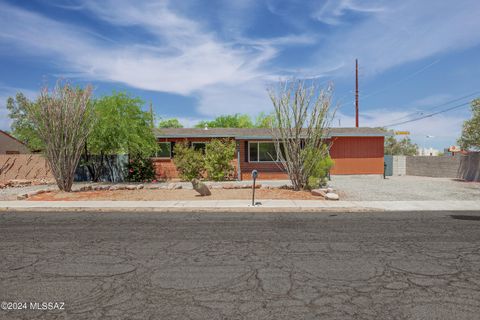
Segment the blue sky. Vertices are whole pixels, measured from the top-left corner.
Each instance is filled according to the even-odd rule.
[[[354,126],[354,60],[358,57],[360,65],[360,126],[382,126],[411,119],[460,104],[480,95],[480,18],[480,2],[476,0],[439,1],[417,0],[390,1],[356,0],[254,0],[220,1],[193,0],[189,1],[61,0],[0,1],[0,129],[8,129],[10,123],[4,106],[7,97],[20,90],[33,99],[44,83],[54,83],[60,76],[80,84],[93,83],[97,97],[112,92],[125,90],[153,104],[156,114],[162,117],[177,117],[188,126],[221,114],[246,113],[253,115],[273,109],[265,89],[274,82],[291,77],[302,78],[316,78],[321,83],[333,83],[335,90],[334,100],[339,106],[334,125]],[[470,116],[470,109],[466,106],[436,116],[393,127],[410,131],[412,139],[421,145],[441,148],[453,144],[460,133],[462,122]],[[453,104],[447,102],[466,96]]]

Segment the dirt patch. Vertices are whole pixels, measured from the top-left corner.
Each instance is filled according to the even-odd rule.
[[[58,191],[41,194],[30,197],[28,200],[33,201],[90,201],[95,200],[99,201],[103,200],[124,201],[154,201],[189,200],[242,200],[251,199],[252,193],[250,189],[244,189],[224,190],[226,189],[211,190],[212,195],[203,197],[199,196],[194,190],[185,189],[175,190],[147,190],[127,190],[105,191],[90,191],[67,193]],[[302,191],[296,191],[280,189],[260,189],[255,191],[256,199],[283,200],[323,200],[323,197],[313,196],[310,192]]]

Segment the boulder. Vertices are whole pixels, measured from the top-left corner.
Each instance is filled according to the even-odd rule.
[[[125,188],[127,190],[136,190],[137,188],[137,186],[135,185],[126,185]]]
[[[192,179],[191,184],[192,182],[193,189],[198,192],[201,196],[207,196],[211,195],[211,193],[207,186],[203,183],[197,179]]]
[[[144,185],[142,184],[140,184],[136,186],[136,188],[137,190],[144,189]]]
[[[28,198],[28,194],[21,194],[17,195],[17,200],[24,200]]]
[[[329,193],[333,193],[334,191],[334,189],[330,187],[328,187],[327,189],[326,187],[326,192]]]
[[[93,189],[93,186],[89,185],[85,185],[87,186],[83,186],[78,189],[80,191],[89,191]]]
[[[325,197],[327,192],[326,192],[322,189],[312,189],[311,192],[312,195],[317,196]]]
[[[328,200],[339,200],[339,195],[335,193],[331,192],[325,194],[325,199]]]
[[[0,189],[6,188],[8,186],[6,184],[2,183],[0,183]]]
[[[167,189],[169,190],[173,190],[182,189],[182,185],[180,184],[174,183],[170,183],[167,185]]]

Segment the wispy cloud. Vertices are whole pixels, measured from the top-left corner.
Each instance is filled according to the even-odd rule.
[[[28,89],[22,88],[13,87],[0,84],[0,130],[10,130],[10,126],[12,122],[8,115],[9,113],[6,107],[8,97],[14,97],[18,92],[22,92],[28,99],[33,100],[37,97],[37,92]]]
[[[113,24],[141,26],[158,37],[156,46],[147,47],[116,43],[105,43],[84,29],[67,25],[33,13],[3,4],[0,16],[1,26],[0,41],[9,42],[20,48],[32,50],[37,54],[58,54],[62,61],[70,63],[70,68],[81,76],[90,77],[101,80],[122,82],[135,88],[186,94],[215,83],[234,81],[246,81],[257,74],[258,64],[274,54],[274,49],[258,51],[257,47],[252,50],[228,47],[218,41],[210,34],[201,32],[201,26],[180,17],[168,10],[164,4],[146,6],[112,3],[109,7],[103,1],[101,6],[88,2],[92,10],[102,18]]]
[[[333,29],[334,36],[330,37],[317,54],[322,59],[318,61],[320,70],[333,64],[346,63],[350,64],[355,58],[359,58],[366,74],[374,74],[399,65],[449,51],[458,50],[480,44],[480,20],[477,15],[480,5],[477,0],[466,0],[461,2],[449,0],[436,2],[411,0],[397,1],[369,1],[366,6],[363,1],[351,1],[330,1],[320,9],[323,21],[329,21],[334,24],[340,24],[347,10],[361,10],[365,8],[369,16],[352,26],[339,26]],[[380,9],[388,6],[388,9]],[[329,8],[330,3],[333,7]]]
[[[256,9],[263,4],[253,0],[233,1],[223,3],[215,14],[220,21],[222,30],[214,29],[209,22],[182,11],[185,2],[147,0],[143,1],[111,0],[100,1],[86,0],[53,1],[55,6],[87,15],[114,30],[111,34],[101,34],[78,22],[59,22],[44,15],[4,3],[0,0],[0,49],[9,47],[19,54],[34,55],[47,64],[53,64],[66,75],[92,81],[117,82],[135,88],[197,97],[197,113],[206,117],[229,113],[242,112],[253,114],[270,109],[271,105],[265,90],[269,82],[288,76],[317,78],[344,74],[354,58],[359,58],[365,74],[375,74],[396,66],[453,50],[469,47],[480,43],[480,19],[476,16],[480,6],[477,0],[464,0],[461,5],[450,0],[432,2],[411,0],[398,1],[360,0],[319,1],[313,0],[307,5],[297,1],[265,1],[272,14],[282,15],[285,19],[300,20],[302,28],[292,28],[272,36],[253,36],[247,32]],[[281,56],[284,48],[292,49],[289,58],[297,62],[291,66],[271,63]],[[381,124],[388,121],[373,114],[364,114],[363,124]],[[434,103],[446,97],[438,96],[409,105],[412,112],[421,104]],[[303,20],[292,14],[303,8]],[[118,33],[130,35],[125,38],[114,36]],[[328,29],[329,33],[324,33],[322,28]],[[137,31],[142,37],[135,37]],[[389,116],[396,114],[389,110]]]
[[[312,42],[307,36],[296,37],[292,35],[280,38],[252,41],[245,39],[240,43],[223,42],[197,22],[184,18],[169,8],[167,1],[160,2],[154,1],[135,2],[131,1],[104,1],[100,2],[84,1],[81,7],[99,18],[117,27],[126,27],[133,26],[141,28],[153,36],[148,44],[142,43],[124,43],[103,39],[87,29],[55,21],[42,15],[4,4],[0,4],[2,8],[0,12],[0,41],[15,46],[18,50],[44,56],[55,56],[58,64],[68,65],[68,75],[87,79],[120,82],[135,88],[186,95],[194,94],[201,97],[200,110],[209,115],[219,110],[219,105],[209,103],[218,101],[229,92],[219,90],[229,90],[239,98],[253,95],[246,89],[254,87],[245,84],[252,81],[258,84],[263,77],[267,78],[268,74],[262,69],[262,65],[277,55],[277,46],[295,42]],[[240,86],[243,96],[236,92]],[[253,96],[257,95],[259,89],[254,89]]]
[[[336,25],[340,24],[342,21],[342,17],[349,11],[353,12],[370,13],[375,13],[380,12],[385,10],[383,4],[379,1],[372,1],[366,0],[362,1],[348,0],[328,0],[322,4],[319,9],[312,14],[313,17],[318,20],[327,24]]]

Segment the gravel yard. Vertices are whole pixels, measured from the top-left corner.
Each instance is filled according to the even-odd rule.
[[[32,201],[60,201],[69,200],[73,201],[106,200],[111,200],[116,201],[120,200],[135,201],[188,200],[250,200],[252,196],[252,189],[232,189],[234,190],[215,189],[211,190],[212,195],[202,197],[195,191],[190,189],[170,190],[153,190],[144,189],[140,190],[128,190],[106,191],[89,191],[69,193],[61,192],[53,192],[36,195],[28,199]],[[314,196],[309,192],[302,191],[298,192],[289,190],[275,189],[257,189],[256,194],[256,200],[269,199],[283,200],[287,199],[300,200],[323,200],[323,197]]]
[[[480,183],[458,181],[447,178],[437,178],[413,176],[397,176],[384,179],[380,176],[332,176],[332,180],[328,183],[338,192],[341,200],[367,201],[374,200],[480,200]],[[211,200],[232,199],[249,199],[251,195],[251,190],[243,189],[226,190],[222,189],[213,189],[210,197],[197,197],[195,192],[191,188],[191,183],[180,183],[184,189],[178,190],[122,190],[111,192],[103,191],[74,193],[71,196],[56,192],[35,196],[33,200],[48,200],[63,200],[70,196],[74,200],[197,200],[206,199]],[[256,196],[260,199],[312,199],[319,200],[321,197],[314,197],[306,192],[297,193],[289,190],[279,190],[259,189]],[[16,200],[18,194],[26,193],[41,189],[59,190],[55,185],[40,185],[0,189],[0,200]],[[288,181],[263,181],[258,182],[264,186],[277,186],[288,184]],[[74,189],[78,189],[87,183],[75,183]],[[223,184],[231,184],[236,182],[226,182]],[[247,182],[238,182],[242,184]]]
[[[414,176],[392,176],[385,179],[380,176],[332,176],[332,180],[330,183],[335,189],[339,190],[341,200],[353,200],[360,201],[379,200],[383,201],[387,200],[480,200],[480,183],[476,182],[465,182],[447,178],[438,178]]]

